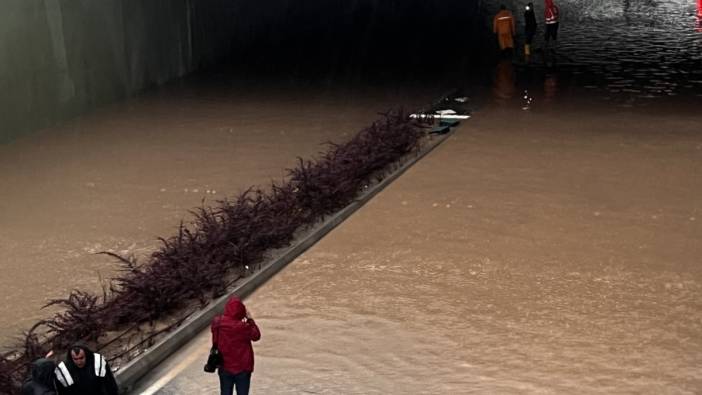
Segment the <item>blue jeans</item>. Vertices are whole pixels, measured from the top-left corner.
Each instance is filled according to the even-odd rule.
[[[251,372],[240,372],[236,374],[232,374],[220,368],[218,371],[220,382],[220,395],[232,395],[235,386],[237,395],[248,395],[250,386]]]

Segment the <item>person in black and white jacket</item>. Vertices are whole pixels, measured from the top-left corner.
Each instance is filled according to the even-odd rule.
[[[118,395],[118,387],[116,381],[108,363],[102,355],[93,352],[83,343],[80,342],[75,344],[68,350],[66,360],[59,363],[54,372],[57,383],[56,387],[59,395]]]

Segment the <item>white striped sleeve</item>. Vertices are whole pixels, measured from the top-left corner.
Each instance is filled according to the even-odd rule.
[[[96,376],[101,377],[105,377],[106,373],[106,362],[105,358],[101,355],[97,353],[94,353],[94,364],[95,372]]]
[[[69,387],[74,383],[72,378],[64,362],[60,362],[54,373],[59,382],[65,387]]]

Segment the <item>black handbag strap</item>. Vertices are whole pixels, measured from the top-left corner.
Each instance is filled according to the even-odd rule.
[[[216,347],[219,339],[219,331],[221,326],[221,322],[222,316],[219,316],[217,329],[216,333],[216,337],[214,341],[213,342],[213,346]]]

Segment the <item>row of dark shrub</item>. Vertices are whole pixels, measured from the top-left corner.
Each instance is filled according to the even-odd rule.
[[[179,312],[187,305],[197,301],[202,305],[225,293],[231,279],[263,261],[267,251],[287,246],[292,242],[296,232],[314,224],[351,203],[375,177],[381,179],[391,164],[418,148],[424,132],[423,127],[401,111],[393,111],[360,132],[348,142],[340,145],[329,143],[328,151],[316,160],[299,160],[297,167],[288,170],[288,176],[280,183],[273,183],[268,190],[250,188],[235,199],[218,201],[216,207],[202,207],[193,211],[194,219],[191,226],[180,225],[178,234],[167,239],[160,239],[162,246],[143,263],[139,263],[132,257],[124,257],[105,251],[121,264],[123,271],[100,296],[75,290],[66,298],[53,301],[49,304],[61,306],[65,309],[50,319],[39,322],[24,336],[23,344],[0,357],[0,393],[18,393],[20,384],[26,376],[29,362],[44,355],[48,349],[63,350],[76,341],[83,340],[98,344],[107,341],[106,334],[159,320]]]

